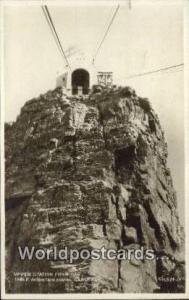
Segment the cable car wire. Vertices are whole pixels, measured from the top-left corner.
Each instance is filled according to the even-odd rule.
[[[175,65],[174,65],[163,68],[157,69],[158,70],[154,70],[147,72],[141,73],[132,75],[127,77],[127,79],[134,78],[147,75],[150,74],[151,74],[159,72],[165,71],[176,68],[181,67],[185,64],[183,63]]]
[[[56,43],[61,53],[61,54],[64,58],[67,64],[67,65],[70,69],[71,71],[71,68],[66,55],[63,48],[59,38],[54,24],[48,8],[46,5],[41,7],[43,8],[42,9],[48,24],[50,28]]]
[[[111,25],[112,25],[118,11],[120,7],[120,6],[119,4],[116,8],[116,9],[112,17],[108,26],[102,39],[100,43],[94,56],[92,61],[94,65],[94,63],[95,61],[97,56],[104,41],[111,27]]]

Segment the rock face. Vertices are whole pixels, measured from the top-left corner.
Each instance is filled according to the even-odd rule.
[[[183,231],[178,220],[176,197],[173,187],[170,172],[166,165],[167,155],[167,147],[159,121],[147,99],[138,97],[130,87],[105,89],[96,88],[88,97],[67,97],[60,88],[50,91],[36,99],[32,99],[25,104],[15,123],[6,125],[6,249],[7,253],[6,268],[6,292],[15,293],[67,293],[152,292],[184,292],[184,279]],[[154,249],[157,258],[153,260],[102,260],[80,259],[73,263],[60,260],[29,260],[21,261],[18,254],[18,246],[25,246],[46,249],[54,247],[60,249],[66,246],[70,249],[99,249],[103,246],[107,249]],[[65,275],[66,280],[54,282],[49,280],[45,282],[33,280],[29,283],[15,280],[14,272],[59,272]]]

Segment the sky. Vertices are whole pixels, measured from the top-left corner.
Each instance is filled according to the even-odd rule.
[[[179,213],[182,223],[184,219],[184,76],[182,68],[151,74],[145,76],[128,78],[132,75],[146,72],[183,63],[183,12],[182,1],[161,1],[157,0],[145,1],[132,0],[130,9],[127,2],[120,7],[108,34],[96,58],[95,65],[98,70],[108,70],[113,71],[114,83],[120,85],[128,85],[134,88],[139,96],[148,98],[159,117],[161,124],[164,129],[169,151],[168,164],[171,169],[175,189],[177,193]],[[5,100],[5,121],[14,121],[26,101],[43,93],[55,87],[57,76],[65,71],[65,62],[57,48],[40,6],[36,5],[23,5],[17,6],[5,6],[4,11],[4,36],[5,56],[4,60]],[[63,47],[66,52],[71,46],[78,51],[77,55],[84,56],[90,64],[99,43],[116,8],[117,2],[108,5],[87,4],[78,6],[72,2],[72,4],[57,6],[48,5],[54,23]],[[74,56],[68,58],[70,63],[74,60]]]

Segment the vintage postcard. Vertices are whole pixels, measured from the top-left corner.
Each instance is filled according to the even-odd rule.
[[[1,197],[1,299],[189,299],[189,272],[188,267],[189,239],[188,168],[187,143],[188,121],[189,1],[175,0],[75,1],[6,1],[1,1]]]

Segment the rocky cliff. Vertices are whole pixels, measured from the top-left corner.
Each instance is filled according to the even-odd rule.
[[[6,265],[7,293],[60,293],[157,292],[184,292],[183,232],[178,219],[176,197],[167,163],[167,147],[158,118],[147,99],[138,97],[130,87],[105,89],[96,86],[88,97],[68,97],[58,88],[26,103],[14,124],[6,124],[6,250],[7,256]],[[78,260],[74,263],[60,260],[31,260],[21,261],[18,254],[18,245],[35,246],[42,249],[47,249],[53,246],[60,248],[67,246],[72,249],[94,249],[104,247],[108,249],[138,249],[142,247],[146,249],[154,249],[157,259],[139,261],[135,259],[127,260]],[[30,280],[29,283],[23,280],[15,280],[15,272],[39,272],[64,274],[64,280],[55,282],[51,281]]]

